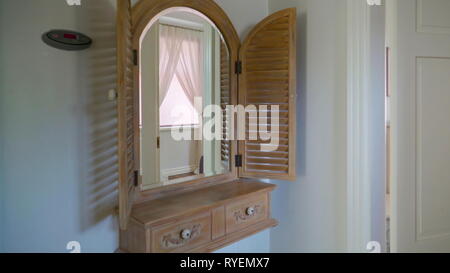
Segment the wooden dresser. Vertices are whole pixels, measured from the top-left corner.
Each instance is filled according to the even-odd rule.
[[[213,0],[138,0],[133,6],[130,0],[117,0],[117,18],[116,22],[117,80],[118,183],[119,191],[118,214],[120,234],[120,252],[164,253],[173,252],[211,252],[277,224],[271,217],[271,204],[270,195],[276,186],[255,181],[263,179],[296,181],[296,40],[297,12],[295,8],[280,10],[268,16],[253,26],[246,37],[241,41],[233,23],[224,10]],[[200,130],[188,130],[189,136],[195,131],[190,147],[189,162],[181,163],[169,157],[162,161],[174,161],[170,168],[161,163],[161,155],[184,158],[175,147],[168,148],[160,136],[161,129],[158,93],[160,89],[159,67],[160,53],[157,49],[164,19],[173,27],[192,27],[206,30],[201,39],[205,49],[198,59],[209,72],[192,68],[192,74],[206,74],[196,78],[202,87],[203,108],[198,110]],[[207,114],[210,105],[221,106],[209,118]],[[170,12],[186,13],[187,17],[180,21],[179,14],[170,19]],[[168,179],[176,175],[183,175],[182,179]],[[171,129],[182,128],[183,134],[186,126],[176,126]],[[174,172],[166,178],[167,168]],[[205,22],[198,28],[198,19]],[[212,132],[212,140],[205,136]],[[189,23],[196,15],[200,17]],[[197,139],[197,132],[202,136]]]
[[[128,229],[120,232],[120,249],[124,252],[159,253],[180,252],[211,252],[265,229],[277,225],[277,221],[271,218],[270,194],[276,185],[246,180],[230,182],[163,197],[135,205],[132,210]]]

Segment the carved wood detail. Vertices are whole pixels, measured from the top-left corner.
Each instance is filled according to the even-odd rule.
[[[255,208],[254,209],[254,213],[249,215],[249,214],[246,213],[247,208],[242,208],[234,212],[234,216],[236,220],[236,222],[242,221],[246,221],[258,215],[261,211],[262,206],[260,205],[255,205],[251,207]]]
[[[162,240],[161,242],[163,247],[166,248],[170,248],[179,247],[183,246],[190,241],[200,235],[201,231],[201,224],[196,224],[192,226],[191,230],[191,234],[189,238],[185,239],[182,238],[180,234],[182,232],[181,230],[179,234],[170,233],[166,235],[162,236]]]

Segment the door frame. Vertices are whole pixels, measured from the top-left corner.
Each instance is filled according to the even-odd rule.
[[[381,193],[379,189],[385,186],[375,185],[381,181],[373,178],[374,173],[385,169],[385,161],[371,160],[375,156],[371,140],[373,132],[370,126],[372,121],[370,105],[373,97],[372,88],[374,79],[372,75],[372,53],[371,49],[372,29],[372,19],[380,18],[372,18],[370,5],[365,0],[347,0],[347,136],[347,252],[365,252],[382,250],[386,249],[385,226],[385,190]],[[383,222],[380,224],[380,215],[382,215]],[[376,242],[370,245],[371,240]],[[375,246],[379,243],[379,249]]]

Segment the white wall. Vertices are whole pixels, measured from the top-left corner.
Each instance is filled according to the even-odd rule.
[[[107,90],[115,87],[115,11],[109,0],[82,1],[83,7],[71,7],[61,0],[2,0],[0,4],[0,67],[0,98],[1,158],[3,162],[1,169],[2,199],[4,203],[0,234],[4,242],[4,250],[10,252],[66,252],[67,241],[76,240],[82,244],[82,251],[111,252],[116,249],[118,242],[116,219],[112,215],[117,198],[116,191],[117,184],[115,104],[106,100]],[[41,34],[52,28],[74,29],[87,33],[95,40],[92,49],[80,52],[69,52],[50,48],[41,41]]]
[[[386,241],[386,213],[385,209],[386,177],[386,170],[385,113],[385,6],[374,6],[370,8],[370,31],[371,35],[370,48],[371,53],[370,60],[370,102],[368,112],[370,121],[368,126],[369,134],[368,142],[370,146],[369,157],[371,193],[371,240],[380,242],[384,249]]]
[[[0,44],[0,194],[0,218],[0,251],[19,252],[64,252],[67,241],[78,240],[82,245],[82,251],[111,252],[118,248],[116,219],[112,216],[117,197],[116,192],[117,181],[115,104],[106,99],[107,91],[115,86],[115,0],[82,1],[82,7],[68,6],[63,0],[2,0],[0,4],[0,36],[5,37]],[[224,8],[234,22],[241,37],[255,24],[267,15],[267,0],[219,0],[219,4]],[[43,32],[55,28],[75,29],[86,33],[95,40],[92,49],[80,52],[68,52],[50,48],[42,42],[40,37]],[[225,252],[269,252],[269,230],[221,250]]]
[[[242,42],[246,36],[254,26],[268,15],[268,0],[215,0],[225,11],[233,23]]]
[[[330,252],[346,250],[346,104],[346,1],[326,0],[269,0],[269,13],[288,7],[297,7],[298,15],[298,23],[297,48],[298,52],[297,101],[297,182],[275,182],[278,186],[272,198],[274,217],[280,221],[279,226],[271,230],[271,252]]]

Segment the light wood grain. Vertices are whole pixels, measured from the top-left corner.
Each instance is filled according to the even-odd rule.
[[[275,185],[251,181],[245,181],[242,180],[209,187],[202,188],[194,191],[171,195],[139,204],[134,207],[131,216],[139,222],[149,226],[153,224],[158,224],[167,219],[186,214],[186,212],[204,209],[210,209],[219,205],[250,194],[265,192],[273,190]]]
[[[226,229],[227,233],[231,233],[245,228],[254,224],[262,220],[267,219],[268,203],[267,194],[261,194],[263,195],[258,195],[251,198],[239,200],[238,202],[233,202],[226,206]],[[251,215],[247,215],[246,210],[251,207],[256,211]]]
[[[212,209],[211,213],[212,215],[212,239],[214,240],[221,237],[225,235],[226,222],[225,221],[225,208],[224,206],[220,206],[220,207]]]
[[[127,230],[120,230],[119,242],[120,246],[120,250],[124,252],[136,252],[134,253],[148,252],[150,243],[149,239],[147,239],[146,232],[145,228],[139,223],[132,219],[127,226]]]
[[[295,169],[296,123],[296,49],[295,45],[296,21],[296,10],[292,8],[283,10],[271,15],[258,24],[250,33],[244,42],[239,53],[243,68],[242,73],[239,77],[239,103],[245,106],[251,105],[271,107],[278,104],[280,118],[278,126],[266,126],[269,130],[273,129],[279,131],[279,144],[274,151],[267,152],[261,151],[261,145],[267,145],[268,141],[255,140],[240,141],[239,152],[243,157],[243,166],[239,171],[239,177],[272,178],[290,180],[294,180],[296,175]],[[247,119],[246,126],[249,134],[251,125],[257,125],[257,120]]]
[[[120,249],[124,252],[148,252],[152,253],[159,252],[208,252],[230,243],[237,241],[263,229],[276,225],[276,221],[270,218],[270,202],[269,194],[274,189],[275,185],[252,181],[242,180],[199,189],[186,193],[167,196],[140,204],[133,208],[129,228],[120,234]],[[184,229],[191,229],[193,236],[183,240],[180,234]],[[245,215],[245,211],[250,205],[255,207],[255,214],[251,216]]]
[[[119,197],[119,220],[121,229],[126,229],[128,224],[130,214],[136,191],[134,184],[134,173],[137,169],[138,146],[139,140],[135,129],[138,123],[138,110],[136,106],[137,98],[134,87],[133,61],[132,50],[131,9],[130,0],[117,0],[117,86],[118,98],[117,102],[118,112],[118,133]]]
[[[151,252],[165,253],[174,252],[180,253],[193,248],[199,245],[207,243],[211,241],[211,215],[207,212],[203,212],[181,221],[153,228],[151,232]],[[181,232],[186,229],[189,229],[192,233],[190,238],[184,239],[181,238]]]

